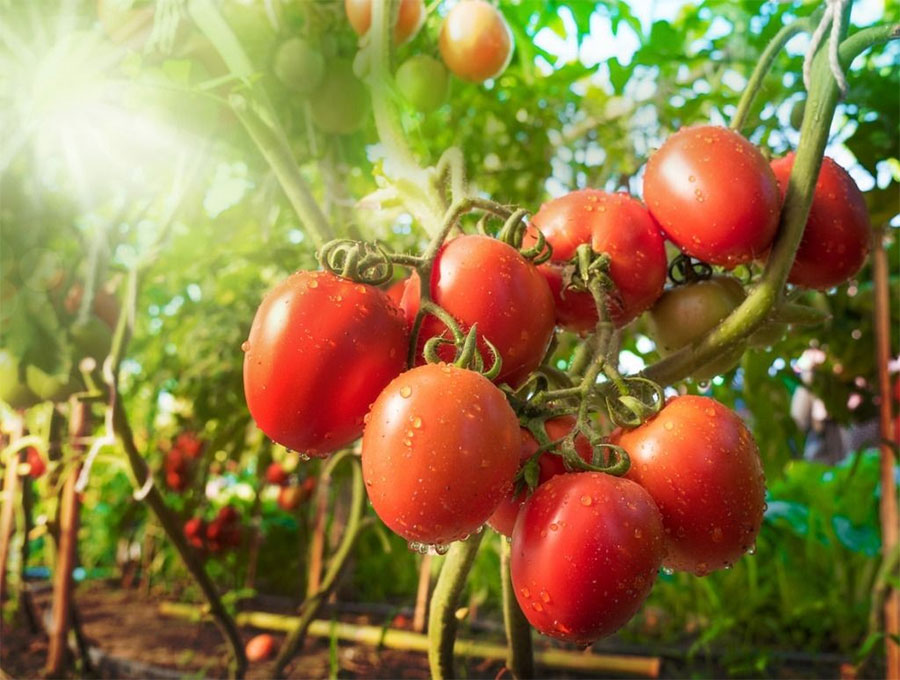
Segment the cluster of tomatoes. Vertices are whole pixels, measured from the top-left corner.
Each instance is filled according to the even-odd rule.
[[[561,458],[560,442],[573,435],[575,452],[587,464],[599,458],[572,415],[542,418],[540,438],[498,384],[516,389],[540,366],[556,327],[582,333],[599,323],[598,305],[615,327],[623,327],[649,308],[664,353],[695,341],[744,300],[744,289],[737,280],[725,274],[664,290],[667,273],[666,237],[686,255],[727,269],[765,259],[777,232],[783,191],[793,158],[767,163],[760,151],[734,131],[703,125],[683,130],[671,137],[649,161],[645,177],[645,205],[629,195],[582,189],[546,203],[531,219],[521,250],[487,235],[461,235],[441,244],[424,283],[416,272],[387,291],[324,271],[298,271],[277,286],[260,304],[245,345],[244,382],[248,406],[259,427],[275,441],[309,456],[323,457],[362,436],[362,466],[367,493],[378,516],[415,549],[442,549],[489,524],[512,540],[511,577],[521,609],[538,631],[584,644],[615,631],[633,616],[650,590],[660,567],[702,575],[729,566],[754,545],[765,507],[764,479],[755,442],[738,416],[711,397],[677,396],[639,426],[612,431],[604,441],[627,452],[631,464],[622,478],[594,470],[577,472]],[[847,174],[827,158],[819,177],[809,221],[790,276],[794,285],[832,287],[856,273],[866,256],[868,220],[859,191]],[[609,283],[603,302],[571,282],[585,244],[603,262]],[[456,361],[450,337],[475,331],[479,355],[499,357],[499,370],[487,376]],[[713,290],[673,315],[671,298],[692,287]],[[524,256],[538,239],[538,229],[552,249],[549,259],[537,265]],[[538,472],[530,495],[514,482],[536,456]],[[707,374],[727,370],[736,358],[728,355],[703,368]],[[696,328],[683,328],[690,312],[704,319]],[[433,306],[419,319],[423,293]],[[418,325],[416,346],[409,352],[413,325]]]
[[[231,506],[223,506],[212,520],[208,521],[201,517],[192,517],[185,524],[183,530],[188,542],[197,549],[214,553],[219,553],[239,547],[241,542],[241,530],[240,515],[236,509]]]
[[[189,487],[192,476],[192,470],[196,460],[201,456],[203,448],[203,442],[192,432],[184,432],[179,434],[172,446],[165,454],[163,467],[167,486],[174,491],[181,492]]]
[[[316,477],[309,477],[298,483],[292,482],[291,477],[281,464],[273,461],[267,468],[265,474],[265,479],[268,484],[280,487],[277,502],[280,508],[289,512],[295,510],[310,498],[316,487]]]

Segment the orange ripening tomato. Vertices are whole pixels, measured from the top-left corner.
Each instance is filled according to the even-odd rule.
[[[512,56],[514,43],[512,33],[502,13],[495,7],[484,0],[462,0],[451,9],[443,23],[439,39],[439,45],[441,56],[448,69],[463,80],[478,83],[498,76],[507,68]]]
[[[425,20],[426,14],[425,4],[423,0],[401,0],[393,35],[395,44],[402,44],[410,40],[417,34]],[[345,10],[350,23],[357,35],[362,36],[368,32],[371,25],[372,13],[372,0],[345,0]]]

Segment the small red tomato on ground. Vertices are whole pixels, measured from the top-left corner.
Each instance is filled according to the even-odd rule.
[[[325,272],[300,271],[287,278],[266,296],[256,313],[245,348],[244,385],[248,407],[258,426],[277,443],[312,456],[323,457],[356,439],[362,432],[364,415],[381,390],[405,368],[408,340],[407,324],[401,313],[381,290]]]
[[[802,287],[822,290],[843,284],[851,278],[861,269],[869,252],[872,233],[868,212],[864,198],[852,177],[831,158],[825,157],[818,177],[808,218],[801,241],[787,281]],[[771,163],[783,198],[786,192],[788,181],[796,155],[791,153]]]
[[[184,526],[184,534],[190,545],[201,550],[205,547],[206,522],[201,518],[197,517],[193,517],[186,522]]]
[[[509,494],[501,502],[488,522],[493,529],[506,536],[511,536],[516,518],[521,507],[527,497],[527,493],[523,491],[517,495]],[[544,452],[538,459],[539,471],[538,486],[556,475],[567,473],[562,456],[549,452]],[[576,422],[574,416],[563,416],[545,421],[545,430],[551,441],[561,439],[570,433]],[[538,449],[538,443],[527,429],[520,430],[521,438],[521,448],[520,461],[522,465],[529,460]],[[591,462],[594,451],[586,437],[580,434],[575,439],[575,449],[584,462]]]
[[[554,311],[552,294],[537,269],[515,249],[502,241],[482,235],[467,235],[456,238],[442,246],[432,269],[431,298],[458,321],[464,333],[476,323],[479,337],[478,348],[487,366],[492,360],[492,354],[484,339],[489,340],[499,351],[502,361],[501,372],[494,382],[518,385],[539,365],[548,346],[554,330]],[[408,280],[401,304],[409,322],[414,319],[420,305],[420,278],[415,273]],[[449,335],[445,325],[435,317],[427,316],[420,329],[418,347],[420,363],[425,342],[432,337]],[[453,348],[448,346],[439,352],[444,360],[452,360]]]
[[[42,476],[46,470],[46,464],[43,458],[40,454],[37,449],[33,447],[29,447],[26,452],[26,462],[29,466],[28,476],[34,479],[36,479]]]
[[[245,649],[246,658],[250,662],[259,662],[268,659],[274,652],[276,644],[274,637],[269,634],[260,634],[250,639],[247,643]]]
[[[513,35],[502,13],[490,3],[483,0],[462,0],[451,9],[443,23],[439,39],[440,54],[448,69],[463,80],[478,83],[499,76],[509,64],[513,51]]]
[[[647,491],[632,481],[597,472],[559,474],[537,488],[520,511],[512,536],[510,571],[515,595],[526,618],[540,632],[559,639],[586,644],[615,632],[633,617],[651,590],[664,555],[663,525],[660,513]]]
[[[573,192],[545,203],[532,219],[532,225],[541,231],[553,249],[551,259],[539,267],[554,294],[557,322],[567,329],[580,332],[591,330],[597,322],[596,306],[590,293],[563,290],[563,266],[574,257],[578,246],[589,243],[594,253],[606,253],[610,256],[609,274],[617,290],[609,296],[608,309],[612,321],[621,328],[650,306],[662,294],[666,279],[667,269],[664,240],[657,224],[645,207],[637,200],[623,193],[611,193],[590,189]],[[536,239],[533,234],[526,234],[525,245],[532,246]]]
[[[416,35],[425,20],[426,12],[424,0],[401,0],[394,30],[394,40],[396,44],[401,44],[406,42]],[[349,21],[357,35],[362,36],[368,32],[371,24],[372,14],[372,0],[345,0],[345,10]]]
[[[644,178],[644,198],[648,208],[670,240],[686,253],[709,263],[730,268],[749,262],[765,253],[774,238],[778,225],[781,203],[775,176],[759,149],[738,133],[719,126],[696,126],[682,129],[670,137],[649,159]]]
[[[267,468],[265,475],[267,483],[279,486],[284,486],[288,480],[288,475],[281,464],[277,462],[272,462]]]
[[[375,402],[368,417],[362,444],[362,465],[367,492],[375,511],[388,527],[412,543],[443,545],[463,538],[481,528],[510,489],[518,465],[521,442],[518,421],[502,392],[481,374],[446,364],[429,364],[408,371],[391,382]]]
[[[631,466],[626,476],[647,489],[662,513],[667,547],[666,566],[672,569],[702,575],[731,565],[753,546],[762,523],[765,506],[765,480],[755,441],[738,415],[712,398],[688,395],[671,399],[659,414],[636,429],[616,432],[611,439],[626,450],[630,456]]]

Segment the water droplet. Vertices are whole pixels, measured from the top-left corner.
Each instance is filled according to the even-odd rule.
[[[439,555],[445,555],[448,551],[450,546],[445,544],[436,544],[432,546],[435,552]]]
[[[669,431],[673,430],[674,428],[674,424],[670,421],[666,421],[664,424],[664,428]]]
[[[307,461],[311,460],[311,458],[308,454],[304,453],[299,453],[298,455],[300,460],[303,461]]]
[[[307,286],[308,288],[312,288],[313,289],[318,287],[318,283],[315,279],[311,279],[313,280],[308,281]]]
[[[532,602],[531,605],[534,610],[538,612],[542,612],[543,611],[543,607],[540,603],[536,602]]]
[[[551,599],[548,592],[544,590],[540,591],[540,596],[544,603],[550,603]]]
[[[520,591],[523,597],[527,598],[530,597],[530,590],[526,587],[521,587]]]
[[[422,419],[419,417],[415,417],[412,422],[414,428],[418,429],[422,427]]]
[[[402,386],[399,392],[402,398],[408,398],[411,394],[411,388],[408,386]]]
[[[592,500],[590,496],[586,495],[583,495],[580,500],[581,500],[582,505],[586,506],[590,506],[592,504]]]
[[[663,567],[662,572],[663,570],[663,573],[670,576],[674,574],[674,569],[673,569],[669,567]]]
[[[559,529],[559,525],[558,524],[554,522],[549,525],[550,530],[555,531],[556,531]]]
[[[244,353],[245,352],[249,351],[250,347],[250,345],[249,341],[244,341],[241,345],[241,349]]]
[[[634,537],[639,539],[642,537],[642,533],[641,529],[637,528],[635,528],[633,534],[634,532]]]

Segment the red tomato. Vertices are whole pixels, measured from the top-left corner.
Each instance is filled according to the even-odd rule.
[[[259,427],[277,443],[313,456],[323,457],[357,438],[362,432],[364,415],[381,390],[405,368],[409,332],[404,318],[383,292],[371,286],[355,283],[326,272],[304,272],[294,273],[267,295],[256,313],[245,348],[244,385],[249,409]]]
[[[267,467],[265,475],[266,481],[270,484],[281,486],[284,486],[288,480],[288,475],[281,464],[277,462],[273,462]]]
[[[376,512],[389,528],[413,543],[444,545],[463,538],[479,529],[487,520],[510,489],[518,466],[521,443],[517,418],[501,391],[480,374],[445,364],[429,364],[408,371],[394,380],[376,400],[368,417],[362,443],[362,465],[367,492]]]
[[[426,8],[423,0],[401,0],[397,18],[397,22],[394,28],[394,40],[396,44],[402,44],[411,39],[420,29],[425,20],[426,14]],[[360,36],[365,35],[371,26],[372,0],[345,0],[345,8],[348,19],[355,32]]]
[[[627,477],[647,489],[661,511],[665,528],[667,551],[665,565],[670,568],[702,575],[731,565],[753,546],[762,522],[765,505],[765,481],[755,441],[738,415],[714,399],[691,395],[672,398],[657,416],[635,429],[615,432],[611,440],[629,452],[631,464]]]
[[[309,499],[312,490],[306,482],[301,485],[295,485],[285,486],[280,489],[277,501],[280,508],[289,512],[295,510],[303,503]]]
[[[501,502],[488,522],[493,529],[506,536],[511,536],[516,518],[521,507],[528,495],[524,491],[517,495],[508,494]],[[538,486],[557,475],[567,472],[561,456],[546,451],[538,458],[539,472]],[[563,416],[545,422],[545,431],[551,440],[561,439],[569,434],[577,421],[573,416]],[[520,464],[524,464],[537,450],[538,444],[530,432],[524,428],[520,430],[521,440]],[[588,440],[580,433],[575,440],[576,451],[584,461],[590,463],[593,455],[593,449]]]
[[[166,453],[164,463],[164,467],[167,484],[174,491],[182,491],[186,489],[189,483],[189,466],[188,461],[181,449],[173,448]]]
[[[201,518],[197,517],[193,517],[186,522],[184,526],[184,533],[189,544],[198,549],[203,549],[205,545],[206,522]]]
[[[563,265],[573,258],[579,245],[590,244],[595,253],[607,253],[610,257],[610,275],[617,288],[616,294],[609,296],[608,308],[611,319],[620,328],[651,306],[662,293],[667,274],[666,257],[663,238],[655,221],[639,201],[623,193],[614,194],[586,188],[546,202],[532,219],[532,225],[541,231],[553,249],[552,259],[539,267],[555,296],[557,322],[567,329],[580,332],[591,330],[597,322],[596,306],[590,292],[563,291]],[[536,237],[526,233],[525,246],[533,245]]]
[[[406,287],[407,279],[402,279],[392,283],[385,291],[386,294],[393,303],[399,307]]]
[[[486,0],[463,0],[452,8],[445,19],[440,32],[439,45],[441,56],[449,70],[462,79],[477,83],[499,76],[506,68],[511,60],[513,49],[513,35],[501,12]]]
[[[788,277],[789,282],[806,288],[825,289],[840,285],[854,276],[862,267],[870,248],[871,226],[864,197],[850,175],[831,158],[825,157],[818,177],[808,218],[795,260]],[[796,154],[791,153],[771,163],[783,199]]]
[[[29,447],[26,452],[26,461],[29,466],[29,470],[28,474],[30,478],[36,479],[42,476],[46,470],[46,464],[39,452],[33,447]]]
[[[499,351],[502,361],[501,372],[495,381],[517,385],[538,367],[549,344],[554,328],[554,311],[552,294],[537,269],[512,247],[496,239],[479,235],[459,236],[443,246],[434,263],[431,280],[431,298],[454,317],[465,333],[476,322],[479,335],[478,347],[487,365],[492,359],[492,354],[482,338],[487,338]],[[419,307],[420,293],[420,278],[414,273],[408,281],[401,304],[408,320],[414,319]],[[424,320],[419,335],[419,354],[429,338],[449,334],[444,324],[432,315]],[[440,354],[446,360],[452,359],[453,350],[448,345]]]
[[[669,138],[647,163],[644,179],[644,197],[648,207],[668,237],[684,252],[707,262],[729,268],[748,262],[766,252],[777,232],[780,210],[780,199],[776,180],[766,160],[757,148],[737,132],[716,125],[684,128]]]
[[[189,459],[195,459],[199,457],[202,452],[203,443],[193,432],[182,432],[176,439],[174,446],[182,451]]]
[[[558,475],[539,487],[523,506],[513,530],[510,569],[515,595],[526,618],[540,632],[555,638],[585,644],[613,633],[632,618],[651,590],[664,555],[663,527],[659,511],[646,491],[632,481],[597,472],[584,472]]]
[[[250,639],[247,643],[245,649],[246,658],[250,662],[258,662],[268,659],[274,652],[276,644],[273,636],[269,634],[260,634]]]

